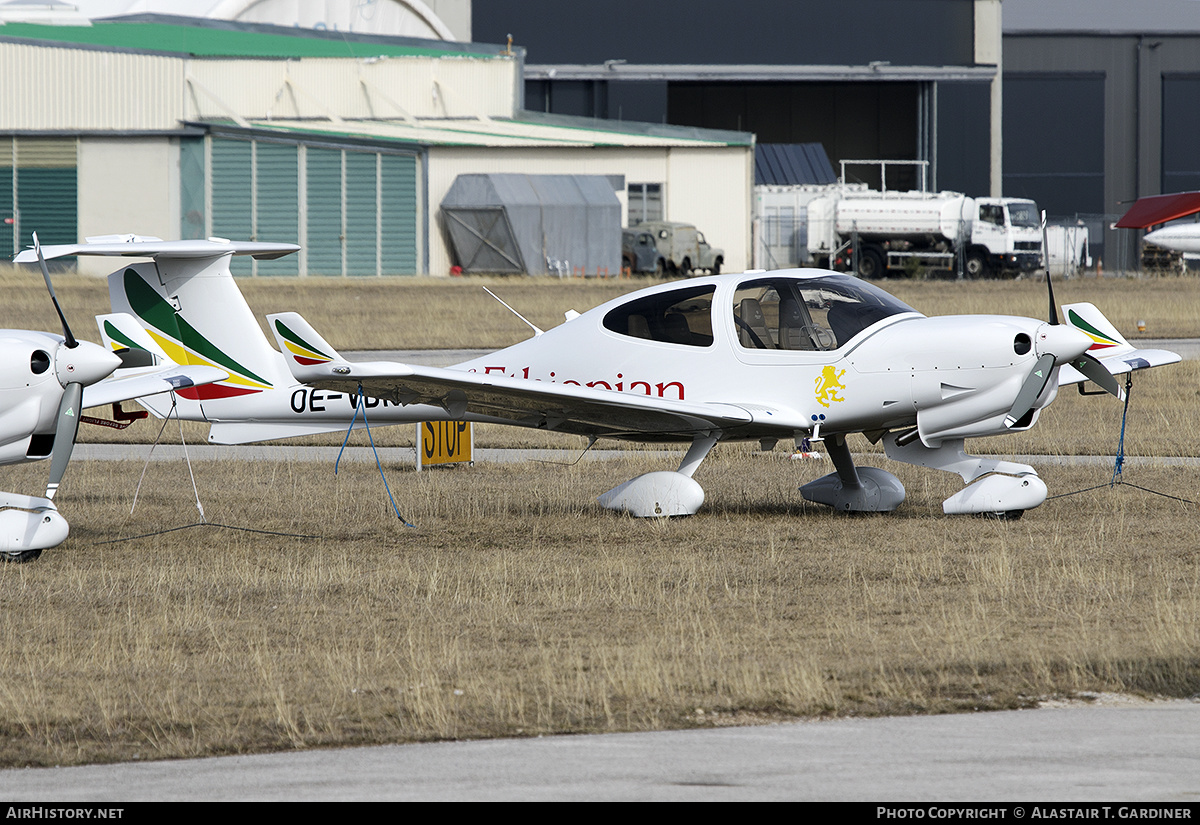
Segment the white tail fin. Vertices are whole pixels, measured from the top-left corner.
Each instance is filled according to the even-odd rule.
[[[1063,306],[1066,323],[1088,335],[1094,342],[1087,352],[1102,360],[1133,348],[1109,320],[1092,303],[1076,303]]]
[[[224,381],[178,394],[195,404],[180,404],[181,417],[198,420],[236,417],[236,409],[249,397],[293,382],[279,353],[270,345],[229,271],[230,253],[204,257],[173,257],[168,250],[159,253],[155,262],[130,265],[109,276],[110,301],[114,310],[133,314],[164,356],[178,363],[205,365],[225,370],[230,376]]]

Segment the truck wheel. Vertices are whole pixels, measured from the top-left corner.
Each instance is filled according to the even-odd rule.
[[[857,274],[861,279],[870,279],[882,277],[885,272],[883,256],[879,249],[872,247],[866,247],[859,252]]]
[[[692,265],[690,259],[685,257],[682,262],[681,269],[681,273],[687,276],[693,275]]]
[[[972,251],[967,253],[964,264],[964,273],[967,278],[972,279],[977,279],[987,277],[988,272],[988,268],[986,256],[982,253],[977,251]]]

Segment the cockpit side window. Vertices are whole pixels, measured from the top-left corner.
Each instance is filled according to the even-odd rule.
[[[738,344],[741,348],[804,351],[828,351],[842,346],[859,332],[885,317],[914,310],[881,290],[847,276],[831,276],[819,278],[766,278],[745,282],[735,291],[732,309]]]
[[[979,206],[979,215],[981,220],[1000,226],[1004,226],[1005,222],[1003,206],[997,205],[989,205],[985,204]]]
[[[710,285],[665,292],[628,302],[610,311],[605,317],[603,323],[605,328],[622,335],[667,343],[701,347],[711,346],[713,342],[711,314],[714,287]]]

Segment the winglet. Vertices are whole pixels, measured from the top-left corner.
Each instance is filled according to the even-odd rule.
[[[1165,350],[1138,348],[1129,343],[1104,315],[1091,303],[1077,303],[1063,306],[1066,323],[1088,335],[1094,341],[1087,353],[1097,359],[1110,374],[1117,375],[1179,362],[1182,358],[1176,353]],[[1064,365],[1060,370],[1059,383],[1063,385],[1082,382],[1089,379],[1071,365]]]
[[[1093,342],[1088,351],[1094,356],[1102,359],[1134,349],[1128,342],[1103,314],[1100,310],[1090,303],[1076,303],[1062,306],[1068,324],[1089,336]]]
[[[153,362],[158,365],[175,363],[153,339],[133,316],[127,313],[111,313],[96,316],[96,320],[104,346],[114,352],[119,352],[126,349],[144,351],[153,357]]]
[[[312,367],[345,361],[331,345],[300,315],[294,312],[288,312],[267,315],[267,320],[288,366],[294,377],[303,381],[302,376],[309,373]]]

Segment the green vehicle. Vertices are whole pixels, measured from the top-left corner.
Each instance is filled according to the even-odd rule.
[[[650,221],[622,231],[622,266],[635,273],[652,272],[661,275],[719,274],[724,260],[723,249],[712,248],[694,225],[678,222]]]

